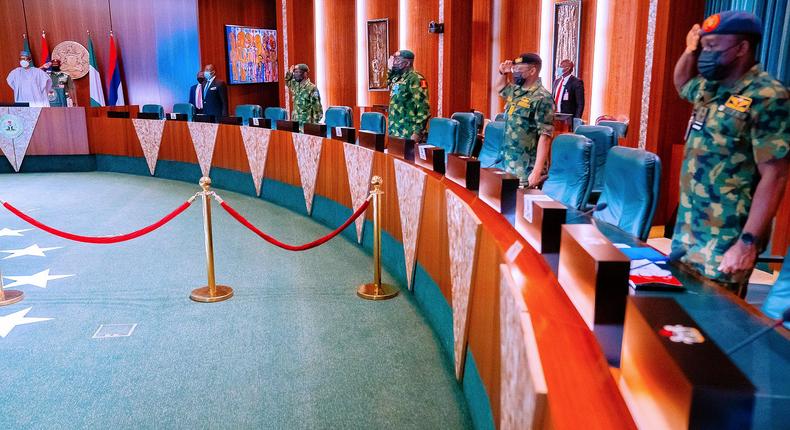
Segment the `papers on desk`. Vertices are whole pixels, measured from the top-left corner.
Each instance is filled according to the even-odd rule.
[[[668,257],[649,247],[635,247],[633,248],[623,248],[619,250],[632,259],[629,280],[629,285],[637,291],[650,290],[679,291],[685,290],[683,286],[678,279],[674,277],[667,267],[668,261]]]
[[[533,210],[532,201],[552,201],[552,198],[547,195],[543,194],[528,194],[524,193],[523,217],[530,223],[532,223],[533,215]]]

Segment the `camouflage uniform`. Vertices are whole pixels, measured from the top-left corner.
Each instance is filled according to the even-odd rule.
[[[302,123],[319,123],[323,117],[323,110],[319,92],[316,86],[307,77],[301,82],[296,82],[293,78],[293,73],[289,71],[286,75],[286,84],[293,95],[293,111],[290,119]]]
[[[552,136],[554,131],[553,121],[555,108],[553,98],[550,92],[543,87],[540,78],[533,85],[526,89],[511,83],[500,91],[500,96],[506,99],[505,112],[505,137],[500,152],[505,171],[518,176],[522,185],[527,184],[529,176],[533,169],[537,153],[538,140],[541,135]]]
[[[672,245],[673,253],[683,254],[682,261],[704,276],[720,283],[737,283],[735,279],[717,270],[725,252],[737,241],[747,220],[759,176],[756,164],[786,157],[789,149],[790,132],[788,128],[788,90],[764,71],[758,63],[730,88],[722,87],[715,81],[708,81],[700,76],[691,79],[681,90],[681,97],[695,104],[689,128],[680,178],[680,201]]]
[[[388,134],[403,138],[409,138],[414,134],[424,134],[430,114],[428,87],[425,79],[420,73],[410,70],[400,75],[390,79],[390,100],[388,112]]]
[[[67,73],[50,71],[51,72],[47,72],[52,82],[52,91],[49,95],[49,102],[51,107],[62,107],[77,106],[76,99],[76,92],[74,83],[71,77]]]

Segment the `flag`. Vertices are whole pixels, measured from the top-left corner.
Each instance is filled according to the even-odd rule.
[[[44,32],[42,29],[41,47],[40,60],[40,64],[43,65],[51,61],[47,40]]]
[[[32,59],[32,53],[30,49],[29,41],[26,33],[23,33],[23,49],[21,50],[31,53],[31,63],[33,62]],[[31,66],[33,65],[32,63]]]
[[[109,67],[108,74],[110,81],[109,80],[108,97],[108,106],[120,106],[125,105],[125,102],[123,92],[123,87],[121,81],[121,75],[118,51],[112,31],[110,33],[110,44]]]
[[[88,42],[89,64],[90,64],[89,73],[90,100],[90,104],[92,107],[105,106],[105,102],[101,80],[97,67],[92,40],[89,33],[88,38]]]

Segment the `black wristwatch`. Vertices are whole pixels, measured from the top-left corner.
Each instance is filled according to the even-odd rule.
[[[756,240],[753,234],[752,234],[748,232],[743,232],[740,236],[739,240],[748,246],[753,246],[756,244]]]

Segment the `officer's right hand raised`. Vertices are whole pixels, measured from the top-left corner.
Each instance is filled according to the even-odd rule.
[[[511,69],[513,64],[513,60],[506,60],[500,64],[499,69],[500,74],[504,74],[511,73]]]
[[[686,40],[686,53],[692,53],[696,52],[699,48],[700,34],[700,24],[695,24],[690,30],[687,35]]]

